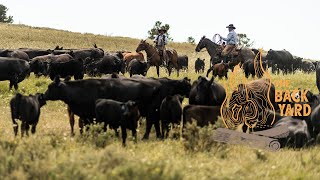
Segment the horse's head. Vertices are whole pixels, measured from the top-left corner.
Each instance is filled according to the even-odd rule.
[[[137,48],[136,47],[136,52],[138,52],[142,51],[146,49],[148,44],[146,41],[147,40],[141,40]]]
[[[200,50],[203,49],[205,46],[204,39],[207,37],[203,36],[200,40],[196,47],[195,51],[198,52],[202,51]]]

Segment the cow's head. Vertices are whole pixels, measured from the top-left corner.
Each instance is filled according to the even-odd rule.
[[[129,120],[131,121],[127,122],[124,123],[128,123],[128,125],[134,128],[137,128],[137,121],[138,121],[140,117],[140,113],[138,108],[138,104],[136,102],[129,100],[128,102],[121,104],[121,109],[125,118],[122,120]]]
[[[211,78],[211,80],[208,80],[207,78],[200,76],[199,75],[196,89],[197,89],[197,93],[195,99],[196,97],[197,102],[207,102],[208,99],[211,98],[212,94],[211,86],[214,80],[214,77]]]
[[[46,103],[45,95],[42,93],[36,93],[35,96],[37,99],[39,103],[40,107],[44,106]]]
[[[65,82],[60,81],[60,77],[58,76],[56,76],[51,84],[48,85],[48,88],[44,95],[44,99],[47,100],[63,100],[67,99],[66,91],[65,90],[66,86]]]

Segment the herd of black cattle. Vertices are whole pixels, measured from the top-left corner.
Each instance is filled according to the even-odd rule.
[[[79,115],[79,125],[81,134],[85,126],[94,123],[104,123],[105,132],[108,126],[117,133],[120,126],[124,146],[127,136],[126,129],[130,129],[136,140],[136,131],[140,117],[146,117],[146,128],[143,139],[148,139],[152,126],[154,125],[157,138],[167,138],[170,129],[180,124],[182,116],[182,128],[194,119],[200,127],[215,123],[220,115],[220,108],[226,96],[226,92],[223,86],[215,81],[213,76],[210,80],[201,76],[191,84],[190,79],[184,78],[177,80],[166,78],[145,78],[147,67],[143,62],[132,59],[130,64],[122,59],[125,52],[107,53],[102,49],[95,46],[94,48],[82,49],[65,49],[57,47],[53,50],[23,48],[12,50],[4,49],[0,51],[0,81],[10,80],[10,90],[13,86],[18,89],[18,83],[24,80],[32,72],[37,76],[49,76],[53,81],[43,95],[39,93],[27,96],[17,93],[10,102],[14,133],[18,134],[18,126],[16,119],[21,119],[21,135],[27,134],[31,125],[31,132],[35,134],[41,108],[48,100],[53,101],[60,100],[68,105],[68,112],[72,134],[74,134],[74,115]],[[273,127],[285,124],[289,126],[290,134],[285,139],[281,139],[282,146],[300,147],[315,144],[317,135],[320,131],[320,96],[307,91],[308,104],[313,108],[310,116],[288,117],[280,116],[278,107],[276,102],[272,102],[276,110],[276,119]],[[278,63],[271,66],[273,70],[281,70],[286,73],[293,72],[296,62],[289,65]],[[195,72],[204,72],[204,61],[198,58],[195,62]],[[181,55],[180,60],[181,69],[188,67],[188,57]],[[247,85],[254,83],[262,86],[266,84],[267,79],[257,79]],[[100,78],[83,79],[85,73],[91,76],[106,74]],[[189,99],[189,104],[183,108],[181,104],[185,97]],[[309,72],[316,69],[311,62],[305,71]],[[120,71],[123,75],[126,71],[130,71],[130,79],[118,74]],[[317,68],[317,84],[319,89],[320,74],[320,70]],[[274,98],[275,88],[273,84],[269,96]],[[238,91],[245,86],[239,84]],[[255,96],[260,104],[264,103]],[[73,75],[75,80],[70,80]],[[61,78],[65,78],[62,82]]]

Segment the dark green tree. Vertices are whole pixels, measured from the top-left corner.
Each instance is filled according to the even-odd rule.
[[[254,43],[254,41],[250,41],[252,40],[246,36],[248,35],[244,34],[240,34],[242,33],[238,34],[239,46],[248,47],[252,47]]]
[[[188,36],[187,42],[194,45],[195,44],[195,40],[191,35],[189,38]]]
[[[154,27],[148,31],[148,38],[153,40],[156,36],[157,34],[158,36],[158,29],[163,28],[164,28],[168,31],[167,32],[166,34],[169,40],[169,41],[173,41],[173,40],[170,36],[168,32],[169,32],[170,27],[169,24],[166,24],[162,25],[162,22],[158,21],[156,21]]]
[[[7,23],[13,23],[13,16],[7,16],[7,14],[8,8],[5,6],[1,4],[0,5],[0,22]]]

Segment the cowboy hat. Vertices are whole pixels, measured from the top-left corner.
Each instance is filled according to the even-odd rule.
[[[162,28],[158,29],[158,32],[164,31],[162,32],[166,33],[167,31],[164,27],[160,27]]]
[[[236,26],[235,28],[233,24],[229,24],[226,28],[231,28],[236,29]]]

